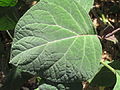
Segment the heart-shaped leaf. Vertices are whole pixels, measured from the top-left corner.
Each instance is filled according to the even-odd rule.
[[[95,74],[98,69],[101,57],[101,45],[99,39],[98,39],[95,31],[92,24],[91,20],[85,11],[76,1],[72,0],[41,0],[41,1],[30,9],[19,21],[16,27],[14,41],[12,47],[12,54],[10,63],[11,63],[17,67],[25,71],[33,74],[37,74],[41,77],[54,82],[58,82],[67,83],[81,81],[86,80],[90,78]]]

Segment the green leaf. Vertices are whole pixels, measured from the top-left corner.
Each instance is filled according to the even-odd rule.
[[[115,75],[111,70],[104,66],[104,67],[101,68],[101,69],[96,75],[91,82],[91,85],[94,86],[101,86],[110,87],[114,85],[116,81],[116,76]],[[118,60],[115,61],[109,64],[110,66],[116,70],[120,70],[120,61]]]
[[[93,28],[92,22],[90,18],[87,14],[82,7],[73,0],[41,0],[41,1],[31,8],[19,21],[16,27],[15,32],[15,36],[14,41],[12,47],[12,53],[10,63],[21,69],[26,72],[28,72],[32,74],[37,74],[41,76],[39,77],[55,82],[69,83],[73,82],[77,82],[85,80],[87,80],[93,76],[96,72],[98,70],[102,52],[101,49],[101,45],[99,40],[97,37],[96,32]]]
[[[2,16],[4,17],[0,17],[0,31],[7,30],[11,30],[15,28],[16,22],[12,20],[9,16]]]
[[[108,69],[109,68],[103,67],[95,76],[91,82],[90,85],[93,86],[104,86],[109,87],[114,85],[115,83],[115,78],[116,80],[115,74]]]
[[[10,8],[6,7],[2,8],[4,7],[0,7],[0,12],[1,10],[0,17],[0,31],[7,30],[13,30],[14,29],[17,22],[16,16],[17,18],[14,8]]]
[[[78,2],[78,4],[79,4],[85,9],[88,14],[90,10],[93,6],[94,0],[74,0]]]
[[[120,90],[120,70],[116,70],[116,80],[117,78],[116,83],[113,90]]]
[[[17,2],[17,0],[0,0],[0,6],[4,6],[2,7],[9,6],[15,6]]]
[[[46,84],[43,84],[39,86],[38,89],[35,90],[59,90],[54,86]]]

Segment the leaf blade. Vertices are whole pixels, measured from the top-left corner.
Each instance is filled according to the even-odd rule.
[[[65,83],[76,82],[86,80],[92,77],[95,73],[99,66],[99,62],[101,58],[101,47],[100,42],[96,35],[95,36],[96,32],[93,28],[93,26],[91,20],[87,14],[82,7],[80,8],[77,7],[75,1],[71,0],[64,0],[60,1],[54,0],[41,0],[41,2],[34,6],[20,19],[18,25],[17,23],[15,37],[12,47],[12,54],[10,63],[11,63],[23,70],[30,73],[37,74],[46,79],[55,82],[60,82]],[[85,66],[86,64],[90,67]],[[69,7],[67,6],[73,6],[71,7],[67,8]],[[65,3],[62,2],[67,2]]]
[[[116,79],[117,77],[116,83],[113,89],[114,90],[119,90],[120,88],[120,83],[119,85],[120,81],[120,71],[118,70],[116,70]]]
[[[0,0],[0,6],[4,7],[7,6],[15,6],[17,2],[17,0]]]

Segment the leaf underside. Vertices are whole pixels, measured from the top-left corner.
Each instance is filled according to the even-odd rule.
[[[67,83],[81,81],[86,80],[92,77],[96,72],[98,70],[99,64],[101,57],[101,47],[100,42],[96,35],[96,33],[93,27],[91,20],[87,14],[84,10],[78,3],[73,0],[41,0],[41,1],[30,9],[19,21],[16,27],[14,41],[12,47],[12,52],[11,59],[10,63],[21,69],[25,71],[33,74],[37,74],[46,79],[54,82],[58,82]]]

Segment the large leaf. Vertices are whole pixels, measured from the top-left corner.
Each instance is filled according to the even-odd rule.
[[[0,6],[15,6],[18,0],[0,0]]]
[[[12,54],[10,63],[11,63],[17,67],[25,71],[34,74],[38,73],[37,74],[46,79],[54,82],[58,82],[67,83],[81,81],[86,80],[90,78],[95,74],[98,69],[101,57],[101,47],[100,42],[95,34],[96,34],[95,29],[94,31],[93,26],[91,20],[87,14],[81,6],[73,0],[41,0],[41,1],[30,9],[19,21],[16,27],[14,41],[12,47]]]
[[[94,0],[74,0],[78,2],[78,4],[79,4],[85,9],[88,14],[90,10],[93,6]]]

